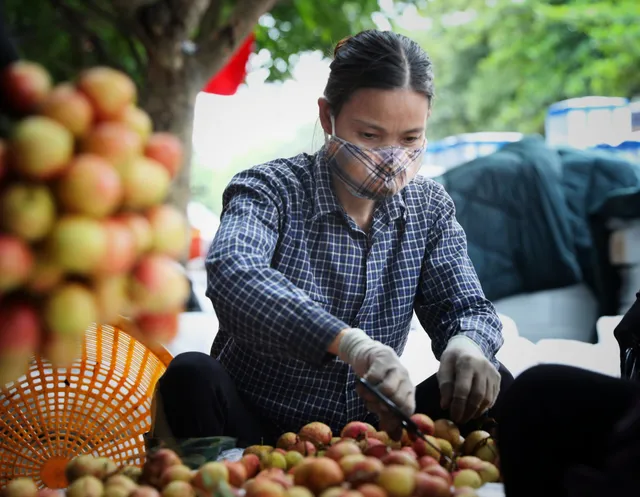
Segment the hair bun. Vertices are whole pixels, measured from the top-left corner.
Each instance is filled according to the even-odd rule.
[[[336,45],[334,51],[334,57],[336,57],[338,52],[352,37],[353,36],[347,36],[339,41]]]

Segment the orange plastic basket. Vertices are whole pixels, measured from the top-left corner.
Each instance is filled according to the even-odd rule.
[[[162,345],[145,343],[118,328],[102,325],[93,325],[85,334],[81,358],[69,368],[53,368],[51,364],[41,357],[34,357],[26,375],[0,389],[0,489],[17,477],[30,477],[39,487],[66,488],[67,482],[63,472],[69,460],[81,453],[109,458],[119,465],[143,465],[145,450],[143,434],[151,428],[151,400],[156,383],[173,357]]]

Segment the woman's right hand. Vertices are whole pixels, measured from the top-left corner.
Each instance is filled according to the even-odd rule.
[[[415,410],[415,390],[408,372],[393,349],[371,338],[363,331],[359,329],[349,329],[342,335],[338,348],[338,356],[345,362],[351,365],[356,375],[365,379],[375,386],[392,401],[408,416],[412,415]],[[380,419],[380,429],[386,431],[393,438],[397,440],[401,438],[402,428],[400,420],[369,392],[358,386],[357,391],[364,400],[368,409],[378,415]]]

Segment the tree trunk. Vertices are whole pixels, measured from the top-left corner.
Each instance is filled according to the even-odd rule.
[[[189,64],[185,64],[178,69],[170,69],[156,65],[150,62],[147,72],[147,86],[143,95],[142,107],[148,112],[153,122],[155,131],[167,131],[173,133],[182,141],[184,149],[184,161],[183,166],[174,180],[168,200],[185,214],[190,197],[190,175],[194,110],[197,95],[205,83],[198,75],[198,71],[193,71]]]
[[[223,24],[217,25],[223,2],[206,0],[186,0],[182,2],[157,2],[153,0],[114,0],[124,19],[135,19],[136,31],[148,53],[146,85],[141,104],[151,117],[156,130],[171,132],[181,139],[185,153],[183,168],[176,177],[168,200],[185,213],[190,197],[190,174],[194,109],[197,95],[210,77],[218,72],[251,31],[263,13],[268,12],[278,0],[238,0],[233,11]],[[192,33],[199,26],[200,34],[190,48],[185,44],[185,40],[189,40]],[[174,16],[180,10],[181,16]]]

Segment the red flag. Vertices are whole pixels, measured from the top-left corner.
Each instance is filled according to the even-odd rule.
[[[223,95],[231,95],[235,94],[238,88],[243,82],[246,76],[248,59],[254,48],[255,34],[251,33],[238,50],[229,61],[226,66],[219,71],[205,86],[202,91],[208,93]]]

